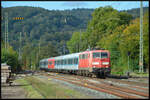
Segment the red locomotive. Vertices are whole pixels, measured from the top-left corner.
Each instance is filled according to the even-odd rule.
[[[49,58],[40,60],[40,69],[42,69],[50,71],[58,72],[69,73],[81,75],[88,76],[95,76],[95,75],[99,77],[100,76],[104,76],[110,74],[111,70],[110,61],[110,52],[107,50],[93,50],[89,51],[86,51],[78,53],[76,53],[65,55],[60,56],[56,57]]]

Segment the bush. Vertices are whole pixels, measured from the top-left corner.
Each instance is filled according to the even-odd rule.
[[[1,55],[1,63],[5,63],[10,66],[11,66],[11,69],[13,73],[21,70],[21,68],[18,60],[18,56],[17,52],[16,52],[11,48],[13,47],[9,47],[7,50],[4,48],[2,48]]]

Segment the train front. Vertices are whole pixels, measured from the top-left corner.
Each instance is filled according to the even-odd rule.
[[[110,52],[107,50],[95,50],[91,52],[92,54],[92,61],[91,65],[92,65],[93,72],[99,75],[106,75],[110,74],[111,70],[110,66],[111,68],[110,63]]]

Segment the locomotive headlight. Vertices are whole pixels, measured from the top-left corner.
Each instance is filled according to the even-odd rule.
[[[99,62],[94,62],[91,64],[95,65],[99,65]]]
[[[108,62],[102,62],[103,65],[108,65],[110,63]]]
[[[109,66],[106,66],[107,69]]]

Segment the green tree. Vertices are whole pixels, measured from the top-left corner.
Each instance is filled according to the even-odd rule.
[[[134,64],[134,68],[132,69],[139,69],[138,66],[139,62],[138,64],[139,58],[139,49],[140,33],[140,19],[138,18],[134,20],[133,20],[131,24],[123,31],[124,36],[123,36],[122,40],[124,40],[124,43],[123,41],[121,46],[120,44],[120,49],[121,47],[124,51],[121,53],[127,54],[128,50],[131,53],[130,56],[132,60],[135,60],[133,61],[137,63]],[[149,25],[148,20],[149,20],[148,15],[148,11],[146,14],[145,12],[143,23],[143,54],[144,58],[143,56],[144,64],[145,68],[149,68],[149,55],[148,57],[149,53],[149,47],[148,42],[149,44],[149,37],[148,39],[149,35],[149,27],[148,29]]]
[[[112,34],[116,27],[117,27],[124,24],[129,24],[130,20],[131,20],[132,16],[124,12],[119,12],[111,7],[109,6],[105,7],[101,7],[96,9],[95,10],[92,15],[93,16],[91,21],[89,22],[88,26],[87,31],[89,35],[89,38],[88,36],[90,46],[93,47],[97,46],[97,42],[101,40],[101,39],[106,37],[106,35],[108,35]],[[101,48],[100,42],[99,45]]]
[[[1,48],[1,63],[5,63],[9,65],[10,66],[11,66],[12,73],[13,71],[14,73],[20,71],[21,69],[21,67],[18,61],[18,56],[17,52],[14,51],[10,45],[7,50],[5,48]]]
[[[58,56],[58,53],[55,47],[49,42],[50,43],[46,43],[48,44],[46,45],[42,47],[41,46],[40,55],[40,59],[48,58]]]
[[[67,46],[71,54],[72,53],[79,52],[79,47],[80,43],[79,45],[80,41],[80,32],[74,32],[71,39],[69,39],[71,40],[67,42]]]

